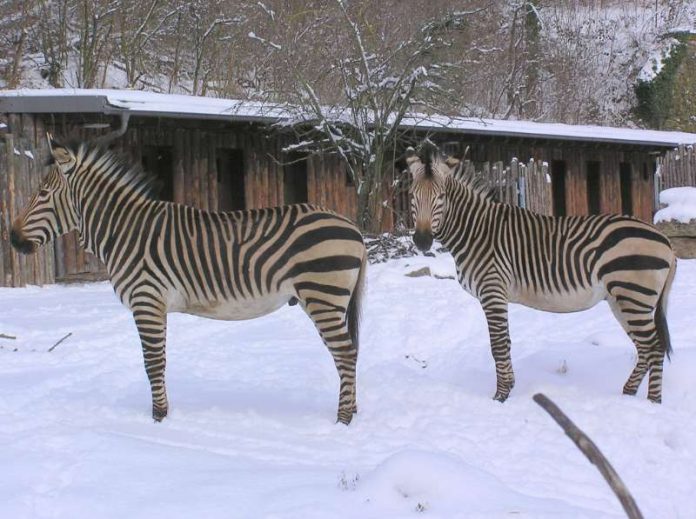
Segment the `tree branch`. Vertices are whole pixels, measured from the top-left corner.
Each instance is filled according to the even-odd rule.
[[[593,464],[597,467],[621,503],[629,519],[643,519],[643,516],[628,489],[614,469],[606,458],[588,436],[573,423],[560,409],[556,404],[543,394],[539,393],[533,396],[533,400],[545,410],[559,424],[566,434],[589,460]]]

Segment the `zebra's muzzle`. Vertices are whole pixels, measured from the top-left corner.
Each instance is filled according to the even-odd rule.
[[[432,245],[433,241],[433,237],[432,233],[428,231],[416,230],[413,236],[413,241],[416,246],[421,252],[425,252],[429,251]]]
[[[26,254],[31,254],[35,252],[37,248],[37,244],[25,238],[22,232],[17,230],[13,228],[10,234],[10,240],[11,244],[15,249],[21,253]]]

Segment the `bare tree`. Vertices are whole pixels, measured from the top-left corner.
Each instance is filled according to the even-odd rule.
[[[145,76],[152,76],[157,66],[158,50],[155,46],[158,37],[164,30],[169,29],[168,25],[170,21],[178,16],[182,9],[182,5],[172,5],[162,0],[150,0],[146,2],[140,2],[136,0],[121,0],[117,15],[119,24],[118,45],[118,56],[123,65],[126,75],[127,87],[134,87]],[[138,23],[134,24],[135,19]]]
[[[285,93],[285,98],[290,100],[292,116],[288,125],[297,133],[299,144],[288,147],[286,151],[329,152],[340,156],[357,191],[358,203],[358,224],[365,230],[376,232],[380,231],[385,199],[385,176],[392,170],[402,133],[402,122],[412,109],[428,109],[448,93],[443,80],[448,64],[438,59],[440,50],[447,47],[450,35],[465,29],[465,23],[476,11],[441,11],[438,17],[414,27],[411,33],[394,41],[395,34],[380,29],[370,17],[375,13],[353,8],[343,0],[333,0],[337,15],[330,28],[334,37],[326,40],[323,49],[329,59],[324,65],[328,73],[320,77],[306,75],[306,67],[295,69],[292,77],[294,90]],[[340,96],[329,101],[322,91],[340,91]],[[397,27],[403,32],[404,23]]]
[[[73,40],[72,47],[77,56],[77,66],[75,70],[75,76],[76,86],[83,88],[90,88],[103,85],[104,79],[99,77],[100,70],[104,75],[111,60],[113,53],[111,38],[114,26],[114,15],[118,8],[118,0],[104,0],[100,2],[96,2],[89,0],[81,0],[75,7],[75,17],[77,25],[77,38]]]
[[[7,88],[16,88],[19,84],[21,79],[23,62],[25,58],[32,25],[36,23],[37,10],[35,1],[27,1],[5,0],[0,3],[0,11],[6,13],[6,18],[0,21],[0,47],[8,50],[0,60],[0,72],[4,67],[4,72],[0,77],[4,76]]]
[[[69,26],[71,9],[69,0],[52,1],[48,0],[38,0],[38,21],[32,28],[32,39],[38,43],[38,51],[42,57],[42,61],[39,65],[41,76],[53,87],[61,87],[64,83],[64,74],[68,65],[70,31]]]

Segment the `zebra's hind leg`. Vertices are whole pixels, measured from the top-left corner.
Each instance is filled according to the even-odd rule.
[[[503,289],[495,285],[489,285],[481,290],[479,298],[485,314],[489,331],[491,349],[496,368],[497,386],[494,399],[504,403],[515,384],[514,374],[511,361],[511,345],[508,322],[508,302]]]
[[[357,412],[356,393],[356,377],[357,349],[353,343],[348,329],[346,309],[333,303],[315,298],[309,298],[301,302],[302,306],[314,323],[324,343],[333,357],[340,379],[339,399],[337,417],[337,421],[347,425],[351,422],[353,414]]]
[[[653,379],[659,384],[655,391],[648,390],[648,398],[658,403],[661,399],[661,373],[664,354],[661,350],[655,322],[653,315],[653,306],[647,302],[641,301],[634,297],[623,294],[612,294],[607,299],[611,309],[615,316],[635,345],[637,352],[637,359],[636,364],[623,387],[623,394],[630,395],[635,395],[647,372],[651,370],[651,388]],[[656,376],[652,376],[653,366],[656,366]]]
[[[132,303],[131,307],[141,341],[145,368],[151,386],[152,400],[152,416],[155,421],[159,422],[167,416],[168,410],[168,403],[165,382],[165,371],[166,359],[165,355],[166,333],[166,313],[159,302],[148,298],[141,298],[136,303]]]
[[[662,403],[662,376],[664,360],[664,353],[661,351],[657,351],[653,350],[649,359],[650,370],[648,390],[648,399],[655,403]]]

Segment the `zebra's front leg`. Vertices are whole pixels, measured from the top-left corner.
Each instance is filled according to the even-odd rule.
[[[508,322],[508,302],[501,288],[493,286],[482,290],[479,298],[486,317],[489,332],[491,349],[496,368],[497,386],[494,399],[504,403],[515,384],[514,374],[511,361],[511,345]]]
[[[145,368],[151,386],[152,400],[152,416],[155,421],[159,422],[167,416],[168,410],[168,403],[165,382],[165,372],[166,358],[165,354],[166,336],[166,313],[158,303],[146,300],[133,305],[133,314],[141,341]]]

